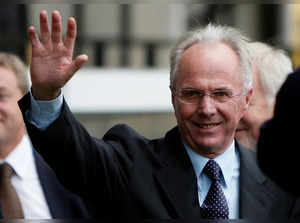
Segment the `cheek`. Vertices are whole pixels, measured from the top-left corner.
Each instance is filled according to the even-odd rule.
[[[247,110],[245,110],[245,108],[242,103],[240,103],[236,101],[230,101],[229,103],[228,101],[227,109],[226,109],[228,116],[230,116],[232,120],[236,120],[236,122],[239,122],[240,120],[244,115]]]
[[[7,116],[8,110],[8,108],[6,104],[0,103],[0,118],[2,119]]]
[[[248,110],[244,112],[244,114],[242,118],[242,122],[248,126],[250,126],[253,122],[253,117],[251,115],[251,108],[248,109]]]
[[[246,114],[247,120],[250,124],[254,125],[258,125],[259,126],[268,119],[271,118],[272,115],[270,113],[267,107],[263,107],[253,106],[254,107],[250,107]]]
[[[189,119],[195,112],[195,107],[194,109],[192,105],[189,105],[183,104],[176,102],[175,101],[174,106],[175,114],[178,122],[181,121],[186,120],[184,119]]]
[[[22,118],[22,114],[17,104],[16,103],[12,104],[13,103],[0,103],[0,114],[1,118],[8,119],[17,119]]]

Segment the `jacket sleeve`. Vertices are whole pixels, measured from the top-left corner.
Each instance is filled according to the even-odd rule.
[[[124,130],[118,130],[120,127],[113,128],[106,136],[107,140],[97,139],[89,135],[85,128],[75,119],[65,101],[64,101],[61,113],[57,119],[47,128],[43,130],[38,129],[27,120],[25,114],[31,104],[30,94],[26,94],[19,102],[19,106],[22,112],[26,127],[34,147],[42,156],[56,174],[61,183],[68,189],[82,198],[93,207],[102,208],[102,213],[113,216],[109,211],[115,209],[118,204],[118,194],[125,190],[132,161],[132,157],[129,151],[124,149],[125,145],[123,141],[118,139],[118,131],[122,131],[124,135],[130,135],[130,131]]]

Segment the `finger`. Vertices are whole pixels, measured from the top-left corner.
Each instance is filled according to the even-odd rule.
[[[76,20],[72,17],[68,19],[67,30],[66,36],[64,42],[65,47],[69,49],[73,50],[77,33],[77,29]]]
[[[41,39],[42,43],[46,44],[49,43],[50,39],[50,33],[48,21],[48,16],[47,11],[43,10],[42,12],[41,10],[40,17],[40,25]]]
[[[29,38],[31,43],[34,48],[36,48],[41,46],[41,43],[38,36],[36,31],[34,27],[32,26],[31,25],[28,29]]]
[[[52,37],[51,35],[53,43],[57,44],[61,42],[62,30],[61,17],[60,13],[56,10],[54,12],[53,10],[52,17]]]
[[[84,63],[88,61],[88,56],[86,54],[82,54],[82,55],[77,56],[70,66],[68,73],[73,75],[76,71],[80,69]],[[71,79],[71,76],[70,77]]]

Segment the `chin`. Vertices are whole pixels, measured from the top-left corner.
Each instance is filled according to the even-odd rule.
[[[224,149],[222,148],[224,144],[217,142],[213,141],[209,141],[205,142],[201,141],[203,142],[196,142],[196,147],[198,151],[202,151],[204,153],[210,154],[214,154],[218,153]]]

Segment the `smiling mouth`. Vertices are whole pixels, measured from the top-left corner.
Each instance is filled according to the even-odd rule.
[[[197,126],[204,129],[208,129],[213,128],[219,125],[219,123],[216,123],[212,124],[197,124]]]

